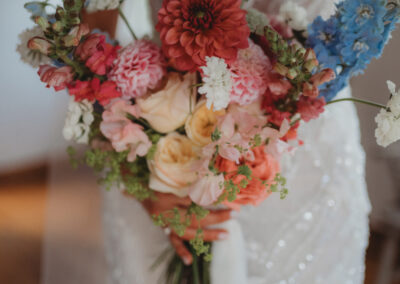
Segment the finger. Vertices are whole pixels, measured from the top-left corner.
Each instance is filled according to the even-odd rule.
[[[199,221],[198,221],[196,217],[193,217],[192,220],[190,227],[195,228],[202,227],[202,228],[217,224],[219,224],[229,220],[232,218],[232,211],[230,210],[215,210],[210,212],[207,216]]]
[[[173,194],[156,192],[155,194],[157,199],[157,200],[162,201],[162,203],[170,204],[172,206],[170,207],[180,206],[187,207],[191,205],[191,201],[189,197],[179,197]]]
[[[171,233],[169,237],[170,239],[170,241],[176,252],[180,257],[185,264],[185,265],[189,266],[188,265],[192,264],[193,260],[193,259],[192,255],[184,244],[183,240],[173,233]]]
[[[228,237],[228,233],[226,230],[220,229],[204,229],[202,233],[203,237],[203,240],[208,242],[227,239],[226,238]],[[185,240],[191,240],[195,238],[197,233],[197,229],[188,227],[190,228],[186,229],[184,234],[181,238]]]

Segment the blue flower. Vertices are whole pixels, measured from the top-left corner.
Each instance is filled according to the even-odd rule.
[[[366,30],[382,32],[384,27],[383,19],[387,11],[386,6],[386,1],[382,0],[350,0],[339,3],[337,6],[339,20],[344,27],[342,28],[345,30],[354,32],[358,32],[362,30]]]
[[[377,56],[381,53],[380,44],[382,41],[382,35],[379,33],[370,33],[366,30],[359,33],[351,33],[343,34],[342,38],[341,43],[338,47],[342,56],[342,60],[346,65],[353,66],[357,69],[364,69],[369,63],[372,58]]]
[[[337,17],[332,17],[325,21],[319,15],[308,28],[308,35],[307,44],[312,47],[319,45],[325,46],[330,52],[334,52],[334,48],[339,42],[339,33],[338,35],[339,27],[339,23]]]
[[[384,47],[390,37],[390,35],[399,19],[400,12],[400,8],[398,4],[393,3],[387,6],[386,0],[345,0],[337,5],[337,13],[329,19],[325,21],[319,17],[309,26],[309,37],[306,43],[315,51],[321,67],[334,69],[337,76],[336,79],[321,86],[320,91],[321,96],[325,97],[327,101],[331,100],[337,93],[347,85],[350,78],[355,75],[362,73],[373,58],[378,58],[382,53]]]

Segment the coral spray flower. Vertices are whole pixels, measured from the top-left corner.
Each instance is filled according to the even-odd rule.
[[[144,40],[138,40],[124,48],[119,54],[109,75],[110,79],[116,82],[124,98],[128,99],[133,98],[140,97],[146,94],[149,89],[154,89],[165,74],[165,61],[160,48],[155,44],[150,41]]]
[[[55,91],[59,91],[65,88],[73,79],[73,71],[71,67],[69,66],[64,66],[59,68],[48,65],[41,65],[38,71],[38,75],[40,76],[40,80],[45,83],[47,83],[47,88],[52,87],[54,87]]]
[[[118,91],[115,82],[111,81],[105,81],[102,84],[98,78],[95,78],[90,81],[82,81],[78,80],[73,83],[69,85],[68,89],[70,94],[74,96],[76,101],[81,101],[84,99],[91,101],[98,100],[100,104],[104,106],[108,104],[112,99],[120,97],[122,95]]]
[[[106,42],[106,38],[104,35],[96,34],[90,34],[77,48],[75,54],[77,56],[83,61],[85,61],[85,65],[93,72],[99,75],[104,75],[110,71],[113,62],[117,56],[117,52],[120,47],[118,46],[114,46]]]
[[[324,112],[324,107],[326,104],[325,100],[323,97],[319,98],[312,98],[304,96],[301,96],[298,102],[297,103],[297,110],[303,120],[306,122],[310,121],[310,120],[318,118],[319,115]]]
[[[225,204],[233,208],[237,208],[241,205],[252,205],[257,206],[271,194],[268,190],[268,186],[264,185],[262,181],[272,184],[275,177],[280,170],[279,162],[272,156],[268,154],[264,151],[264,147],[260,146],[251,150],[254,152],[254,159],[251,161],[245,159],[241,159],[239,164],[221,157],[217,158],[216,166],[220,171],[228,173],[225,177],[225,180],[232,180],[234,184],[239,185],[245,177],[242,175],[236,175],[237,172],[240,165],[246,165],[252,170],[252,178],[246,187],[241,189],[237,196],[236,200],[232,202],[225,202]]]
[[[156,28],[160,33],[163,49],[167,57],[171,58],[171,62],[177,69],[187,71],[194,71],[200,66],[205,65],[205,56],[211,57],[216,56],[224,59],[229,63],[236,59],[238,49],[247,48],[250,31],[246,21],[246,12],[240,8],[241,0],[164,0],[163,5],[158,14],[158,23]]]

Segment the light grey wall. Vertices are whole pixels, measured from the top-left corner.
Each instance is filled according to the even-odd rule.
[[[1,37],[0,52],[0,95],[1,99],[0,106],[0,171],[7,171],[43,160],[46,156],[48,150],[52,145],[49,133],[54,121],[65,115],[64,111],[54,108],[58,100],[65,95],[45,88],[43,83],[39,81],[35,70],[19,60],[19,55],[15,50],[18,40],[18,34],[28,27],[33,26],[28,14],[23,7],[25,0],[14,0],[12,1],[0,1],[0,33]]]

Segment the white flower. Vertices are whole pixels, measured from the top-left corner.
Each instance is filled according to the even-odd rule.
[[[376,117],[375,120],[377,124],[377,128],[375,131],[375,136],[377,139],[377,143],[381,146],[386,147],[400,139],[400,93],[398,90],[396,93],[396,86],[392,81],[387,81],[388,88],[391,93],[391,97],[387,105],[388,109],[382,109]]]
[[[400,91],[399,89],[396,93],[396,85],[391,81],[387,81],[388,88],[392,95],[387,105],[390,109],[390,110],[395,116],[399,116],[400,114]]]
[[[86,8],[86,11],[90,13],[103,10],[110,10],[118,8],[120,1],[118,0],[89,0],[89,2]]]
[[[269,21],[266,15],[263,13],[253,8],[249,8],[247,11],[246,19],[251,32],[255,33],[259,35],[263,35],[264,33],[264,27],[268,25],[269,25]]]
[[[63,135],[66,140],[74,140],[78,143],[84,144],[88,144],[89,140],[90,126],[94,120],[93,111],[93,107],[91,103],[87,100],[83,100],[80,102],[76,102],[72,97],[69,103],[67,115],[64,126],[63,131]]]
[[[206,57],[207,65],[202,67],[201,68],[203,72],[203,86],[199,88],[198,93],[206,95],[207,101],[206,105],[210,109],[212,105],[214,111],[223,109],[227,107],[230,101],[230,96],[232,88],[232,82],[231,73],[228,69],[227,65],[223,59],[216,57]]]
[[[289,26],[295,30],[306,30],[308,24],[307,15],[307,10],[296,3],[292,1],[288,1],[285,3],[280,7],[279,16],[283,18],[284,21],[288,23]]]
[[[50,58],[44,55],[37,51],[34,51],[28,48],[27,45],[28,42],[32,37],[39,36],[43,37],[44,35],[42,29],[38,26],[34,27],[26,30],[19,34],[20,43],[17,46],[16,50],[20,55],[20,57],[23,62],[28,64],[35,68],[42,64],[46,64],[51,62]]]
[[[400,121],[398,116],[397,118],[394,114],[383,109],[381,109],[380,113],[376,116],[375,120],[378,126],[375,132],[375,136],[377,140],[378,145],[385,147],[395,142],[400,139]]]

